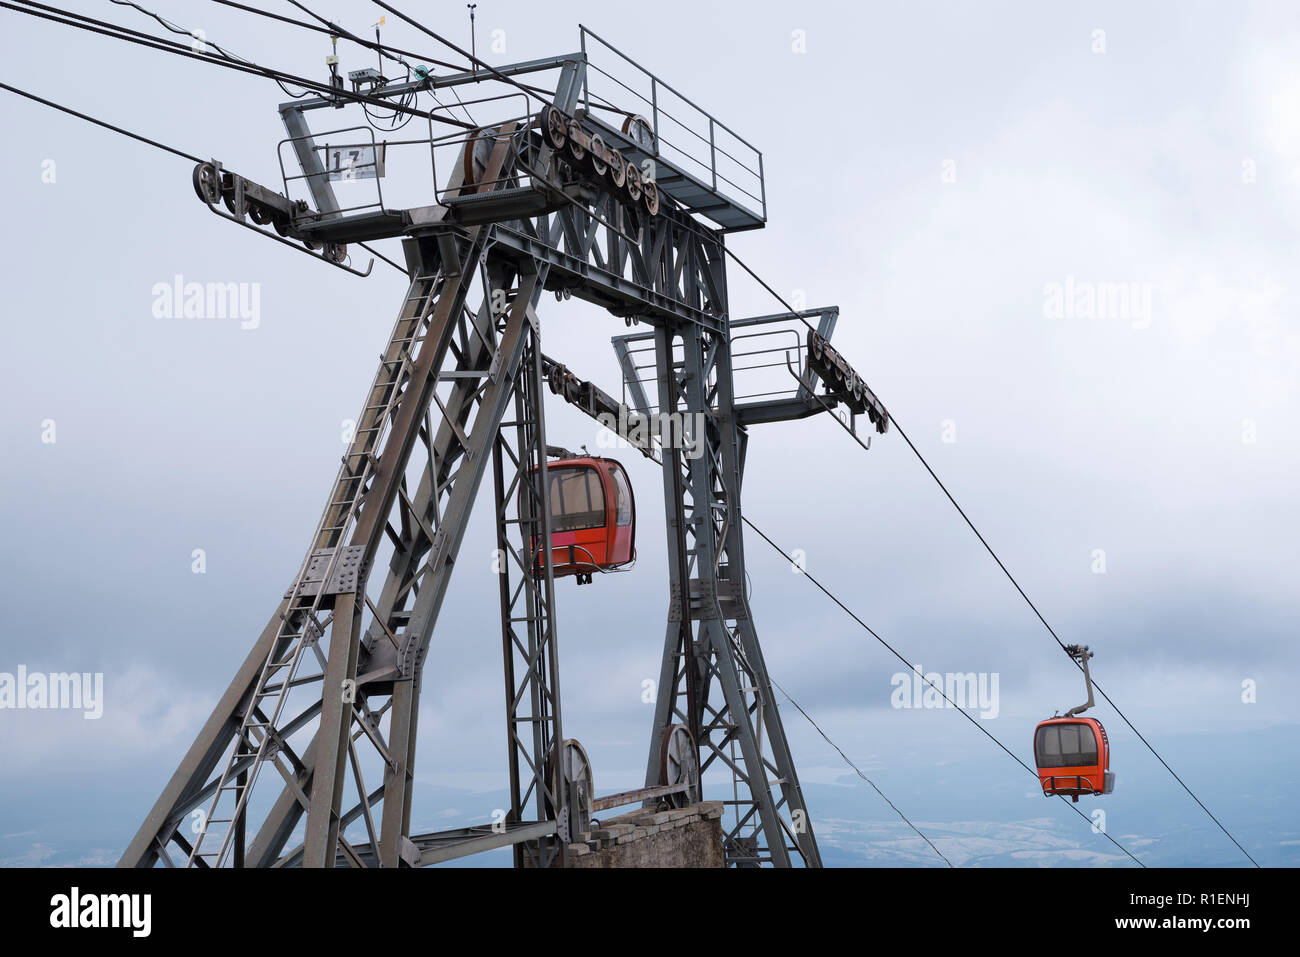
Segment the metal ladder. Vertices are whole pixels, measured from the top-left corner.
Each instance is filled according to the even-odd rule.
[[[186,864],[222,867],[230,851],[238,822],[266,759],[276,752],[267,748],[277,737],[276,727],[306,648],[317,648],[325,627],[317,617],[343,551],[343,542],[363,503],[384,431],[403,392],[401,388],[414,357],[414,347],[423,345],[428,331],[425,325],[442,290],[443,273],[413,278],[360,416],[348,451],[344,456],[334,487],[313,537],[313,544],[290,591],[277,638],[262,668],[252,696],[244,712],[236,742],[222,771]],[[314,595],[304,595],[313,556],[322,548],[333,548]],[[213,824],[226,824],[218,850],[201,850]],[[224,796],[235,791],[235,805],[229,817],[216,817]],[[262,703],[273,696],[275,705],[268,717]]]

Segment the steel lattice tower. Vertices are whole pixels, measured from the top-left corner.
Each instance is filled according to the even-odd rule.
[[[566,395],[576,378],[543,353],[538,304],[544,291],[580,298],[651,329],[614,340],[637,413],[651,411],[630,353],[653,348],[656,410],[704,424],[688,452],[667,442],[647,451],[662,458],[669,579],[667,622],[643,800],[698,796],[703,772],[727,769],[737,795],[724,830],[728,863],[820,866],[818,849],[763,658],[745,584],[741,487],[749,425],[820,412],[807,364],[794,395],[779,401],[736,402],[724,248],[725,232],[763,225],[765,217],[719,191],[717,165],[710,182],[675,165],[659,151],[657,112],[639,129],[605,123],[591,107],[587,80],[588,42],[604,44],[584,29],[582,52],[493,69],[489,81],[504,86],[520,75],[556,75],[550,105],[470,132],[430,207],[342,210],[304,114],[341,103],[326,96],[280,107],[315,208],[207,163],[195,170],[195,188],[211,210],[258,231],[264,224],[342,267],[347,244],[401,236],[409,284],[347,450],[300,568],[238,671],[123,856],[121,866],[422,865],[511,845],[518,865],[560,865],[591,817],[579,748],[569,745],[562,722],[554,581],[549,561],[538,564],[527,542],[551,541],[543,391],[548,385],[592,414],[621,407],[589,383]],[[497,534],[510,805],[504,822],[423,835],[409,833],[421,678],[475,499],[490,472]],[[480,71],[375,87],[370,95],[388,98],[486,80]],[[679,729],[672,757],[686,769],[665,781],[665,744]],[[815,312],[829,338],[837,311]]]

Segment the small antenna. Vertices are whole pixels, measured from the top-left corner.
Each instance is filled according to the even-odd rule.
[[[380,29],[386,22],[386,16],[381,16],[379,20],[373,25],[376,37],[376,52],[379,71],[382,76],[383,70],[383,52],[380,37]]]
[[[475,15],[476,3],[468,3],[467,6],[470,12],[471,30],[471,39],[472,73],[477,74],[476,38],[475,23]]]
[[[343,90],[343,80],[339,73],[339,58],[337,52],[338,35],[331,33],[330,37],[331,45],[331,52],[326,58],[326,64],[330,73],[329,84],[332,91],[338,92]],[[341,108],[344,104],[342,99],[336,96],[333,104],[335,108]]]

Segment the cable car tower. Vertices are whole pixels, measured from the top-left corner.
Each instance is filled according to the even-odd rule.
[[[729,865],[821,866],[818,847],[765,666],[746,586],[740,493],[749,425],[812,415],[842,403],[884,432],[887,414],[829,342],[838,310],[817,310],[818,332],[780,348],[799,357],[789,394],[737,397],[732,352],[740,340],[770,334],[783,315],[733,321],[728,310],[724,234],[763,226],[766,216],[761,154],[667,85],[583,28],[580,51],[559,57],[394,82],[369,69],[350,74],[353,93],[396,105],[449,95],[490,122],[438,136],[384,143],[370,125],[312,133],[307,115],[344,106],[350,97],[332,63],[338,94],[295,100],[279,107],[289,136],[279,145],[300,167],[274,192],[211,161],[194,169],[194,189],[210,211],[349,272],[358,243],[401,237],[409,284],[306,553],[246,658],[121,859],[120,866],[419,866],[512,845],[517,866],[562,866],[597,810],[629,803],[698,801],[704,772],[731,772],[723,839]],[[662,666],[643,789],[597,798],[585,754],[563,725],[555,577],[534,543],[552,541],[543,394],[548,388],[591,414],[667,415],[702,425],[689,444],[655,441],[641,447],[663,464],[669,584]],[[430,834],[410,833],[421,668],[456,636],[436,633],[472,508],[485,479],[491,483],[497,541],[509,802],[505,820]],[[545,292],[582,299],[650,329],[614,340],[630,405],[581,380],[544,351],[539,303]],[[380,172],[400,149],[423,150],[433,175],[433,203],[397,208],[384,202]],[[644,99],[616,105],[592,93],[592,78],[617,66],[649,90]],[[670,149],[668,99],[701,130],[702,152]],[[344,179],[374,180],[375,202],[345,205],[334,186]]]

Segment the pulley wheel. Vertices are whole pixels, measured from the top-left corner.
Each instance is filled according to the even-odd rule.
[[[625,187],[628,198],[634,203],[638,203],[642,197],[642,180],[639,170],[635,164],[629,163],[626,169],[626,182]]]
[[[620,189],[624,187],[626,180],[626,169],[627,163],[621,152],[612,149],[611,154],[611,160],[609,168],[609,178],[614,187]]]
[[[608,170],[608,164],[603,160],[602,155],[605,151],[603,139],[597,134],[593,134],[591,141],[591,161],[592,167],[597,176],[604,177]]]
[[[208,205],[215,205],[221,198],[220,178],[216,168],[212,163],[204,162],[196,165],[192,177],[193,186],[197,196]]]
[[[648,180],[643,182],[643,202],[647,213],[651,216],[656,216],[660,207],[660,201],[659,192],[655,183]]]
[[[585,823],[590,821],[593,815],[594,782],[591,764],[586,751],[576,739],[565,739],[559,749],[559,761],[553,751],[550,759],[552,788],[557,796],[568,788],[578,802],[577,812],[579,820]]]
[[[463,155],[463,173],[465,186],[473,186],[479,184],[487,167],[489,161],[493,143],[493,137],[484,127],[473,132],[470,139],[466,142]]]
[[[570,155],[574,161],[582,161],[586,155],[586,150],[578,141],[577,135],[582,131],[576,120],[570,122],[568,129],[568,147]]]
[[[622,125],[622,131],[630,141],[648,151],[655,151],[654,135],[652,126],[648,120],[642,116],[635,114],[629,114]]]
[[[564,147],[568,138],[568,122],[563,113],[552,105],[548,105],[543,112],[542,127],[546,140],[553,149],[558,150]]]
[[[685,725],[673,724],[665,728],[661,741],[661,783],[667,786],[687,784],[687,790],[670,795],[667,799],[675,807],[684,807],[700,801],[700,782],[697,751],[693,737]]]

